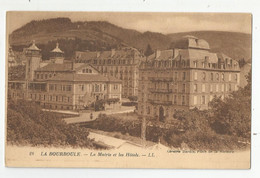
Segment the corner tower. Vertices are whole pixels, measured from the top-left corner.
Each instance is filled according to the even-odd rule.
[[[57,63],[62,64],[64,61],[64,53],[59,47],[59,43],[56,43],[56,48],[51,51],[51,58],[50,58],[53,63]]]
[[[25,74],[26,80],[31,81],[35,78],[34,77],[35,70],[39,68],[40,67],[41,57],[40,51],[41,51],[35,44],[35,43],[34,39],[32,44],[28,49],[27,47],[26,54],[26,76]]]

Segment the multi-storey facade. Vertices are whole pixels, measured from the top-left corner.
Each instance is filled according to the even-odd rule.
[[[77,63],[87,63],[91,64],[97,68],[102,75],[107,76],[112,76],[118,79],[122,80],[122,97],[134,96],[138,96],[138,84],[139,72],[138,67],[140,63],[144,58],[142,54],[137,50],[133,48],[127,47],[121,49],[108,51],[100,51],[96,52],[86,51],[84,52],[76,51],[75,55],[75,59]]]
[[[54,109],[64,109],[68,110],[77,109],[81,109],[89,105],[96,100],[114,98],[121,100],[121,81],[113,77],[106,77],[100,74],[96,68],[89,64],[76,64],[73,62],[64,60],[63,53],[58,46],[52,51],[52,57],[47,61],[43,62],[41,59],[40,49],[34,44],[28,48],[26,54],[27,58],[26,65],[26,76],[24,81],[8,81],[8,93],[9,97],[17,99],[17,98],[21,98],[35,101],[45,108]]]
[[[230,92],[237,90],[239,85],[240,71],[238,62],[223,54],[218,54],[210,52],[208,43],[204,40],[191,36],[187,36],[176,43],[176,48],[167,50],[160,51],[158,50],[141,63],[139,70],[140,75],[139,82],[138,107],[138,113],[143,116],[146,116],[158,119],[161,121],[173,118],[174,113],[178,110],[185,110],[197,107],[199,109],[208,109],[208,103],[216,96],[220,96],[223,98],[229,95]]]
[[[8,52],[8,67],[12,67],[17,65],[17,62],[16,62],[14,53],[11,47],[9,47]]]

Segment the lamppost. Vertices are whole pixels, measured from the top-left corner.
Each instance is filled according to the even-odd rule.
[[[141,132],[142,146],[145,147],[146,146],[145,142],[146,144],[146,116],[142,116],[142,119]]]

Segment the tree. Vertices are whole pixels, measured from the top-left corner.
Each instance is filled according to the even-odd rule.
[[[129,96],[128,99],[132,102],[136,102],[138,99],[138,97],[136,96]]]
[[[145,56],[149,56],[149,55],[153,54],[153,51],[150,45],[151,44],[148,44],[145,52]]]
[[[243,58],[238,61],[240,69],[241,68],[246,64],[246,62],[244,58]]]
[[[239,88],[239,90],[234,92],[228,97],[223,100],[220,98],[215,98],[208,104],[211,108],[212,116],[212,126],[213,128],[217,133],[234,135],[239,137],[243,137],[248,139],[250,138],[251,124],[251,71],[250,71],[247,77],[248,84],[243,88]]]

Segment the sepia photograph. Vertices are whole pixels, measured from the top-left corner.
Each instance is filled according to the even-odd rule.
[[[230,169],[250,169],[251,138],[252,28],[252,16],[248,13],[214,13],[140,12],[86,12],[8,11],[6,15],[6,102],[5,162],[7,167],[86,167],[109,168],[175,168]]]

